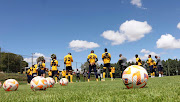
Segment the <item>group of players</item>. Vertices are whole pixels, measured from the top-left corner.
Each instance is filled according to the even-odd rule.
[[[105,81],[106,74],[110,74],[112,80],[116,79],[115,78],[115,67],[111,66],[110,62],[111,60],[111,55],[108,51],[106,47],[103,54],[102,55],[103,64],[104,63],[102,76],[101,75],[101,69],[99,68],[96,69],[96,62],[98,61],[98,57],[97,56],[94,52],[94,50],[91,51],[87,58],[87,62],[89,63],[89,69],[87,73],[86,73],[84,69],[83,73],[84,77],[88,72],[88,83],[90,80],[91,72],[93,69],[96,79],[97,82],[98,80],[98,76],[102,77],[102,79],[103,80],[99,79],[102,81]],[[32,67],[28,69],[27,74],[28,79],[28,83],[30,83],[31,79],[36,76],[41,76],[45,77],[45,72],[48,71],[49,78],[50,77],[51,77],[55,79],[56,83],[58,82],[60,73],[57,67],[59,67],[57,59],[55,54],[52,54],[51,57],[52,58],[51,65],[52,68],[49,71],[45,66],[45,61],[43,58],[41,61],[34,65],[32,65]],[[152,59],[150,54],[148,57],[147,63],[146,61],[145,65],[148,64],[151,75],[151,77],[155,77],[156,68],[158,68],[159,73],[159,77],[161,77],[163,76],[163,72],[162,71],[163,67],[160,58],[161,57],[155,56],[156,60],[156,62],[153,60]],[[70,81],[68,82],[72,82],[73,76],[72,64],[73,60],[71,53],[67,53],[69,54],[64,57],[64,63],[66,66],[66,71],[64,68],[62,72],[61,71],[62,78],[66,78]],[[123,72],[127,66],[127,60],[121,53],[119,56],[120,58],[118,62],[120,67],[121,73],[121,78]],[[136,61],[136,65],[143,66],[142,64],[142,60],[139,58],[137,54],[135,55]],[[77,78],[81,79],[80,78],[79,73],[80,75],[80,71],[77,70],[76,73]]]

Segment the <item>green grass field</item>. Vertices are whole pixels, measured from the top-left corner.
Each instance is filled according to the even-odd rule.
[[[121,102],[125,101],[130,102],[163,102],[180,102],[180,76],[170,76],[172,77],[154,78],[149,78],[147,86],[145,88],[137,89],[127,89],[124,85],[122,81],[123,80],[117,79],[113,81],[108,80],[104,82],[100,82],[92,81],[88,83],[88,82],[71,83],[70,82],[68,86],[61,86],[58,84],[55,85],[54,88],[49,88],[45,91],[33,91],[30,89],[30,85],[22,84],[21,83],[17,91],[11,92],[7,92],[3,90],[3,88],[0,89],[0,101],[3,102],[9,101],[16,102],[30,101],[33,102],[37,101],[44,102],[56,101],[63,102],[61,101],[70,102],[75,102],[73,101],[80,102],[86,102],[84,101],[93,102],[98,102],[96,101],[105,102]]]

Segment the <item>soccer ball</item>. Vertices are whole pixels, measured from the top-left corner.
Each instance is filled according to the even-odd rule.
[[[48,88],[52,88],[54,86],[55,82],[53,78],[49,77],[45,79],[47,80],[47,86]]]
[[[137,65],[134,65],[130,66],[124,70],[122,77],[123,82],[128,89],[133,88],[142,88],[146,86],[148,79],[148,74],[146,70],[142,67]]]
[[[0,81],[0,89],[2,85]]]
[[[18,89],[19,83],[14,79],[9,79],[7,80],[3,83],[3,87],[5,91],[16,91]]]
[[[60,81],[60,85],[65,86],[69,85],[68,84],[68,80],[66,78],[62,78]]]
[[[46,90],[47,88],[47,80],[43,77],[38,76],[36,77],[35,77],[31,80],[30,85],[31,85],[31,89],[34,91],[39,90]]]

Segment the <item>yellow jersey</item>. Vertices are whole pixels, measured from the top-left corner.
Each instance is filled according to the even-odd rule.
[[[111,59],[111,54],[107,52],[106,52],[102,54],[102,57],[104,64],[109,63],[110,63]]]
[[[66,71],[62,71],[62,75],[63,77],[66,76]]]
[[[27,74],[30,75],[32,75],[32,69],[31,71],[32,67],[29,69],[27,70]]]
[[[157,68],[155,60],[153,63],[153,68]]]
[[[64,61],[67,67],[68,66],[72,66],[71,62],[73,62],[73,60],[72,55],[67,55],[64,57]]]
[[[87,58],[88,58],[90,63],[95,63],[97,56],[96,54],[92,53],[90,54],[89,54]]]
[[[115,73],[115,67],[111,67],[111,72],[114,73]]]
[[[32,71],[33,69],[33,73],[37,73],[37,68],[35,67],[33,67]]]
[[[41,70],[44,70],[45,67],[45,63],[42,63]]]
[[[142,64],[142,62],[140,58],[136,58],[136,62],[140,67]]]
[[[153,62],[152,58],[149,58],[147,62],[149,65],[150,66],[154,65],[153,64]]]
[[[50,76],[52,76],[52,71],[49,71],[48,74]]]
[[[57,69],[58,61],[54,59],[51,61],[52,71],[57,71]]]

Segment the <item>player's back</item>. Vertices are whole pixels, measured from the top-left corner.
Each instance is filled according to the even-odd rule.
[[[111,58],[110,60],[111,57],[111,54],[107,52],[106,52],[102,54],[103,62],[106,63],[110,63]]]
[[[96,58],[97,58],[97,55],[93,53],[92,53],[88,55],[88,59],[90,60],[90,63],[94,63]]]
[[[71,66],[71,64],[73,61],[73,60],[72,56],[68,54],[68,56],[67,54],[64,58],[64,62],[66,63],[66,66]]]

